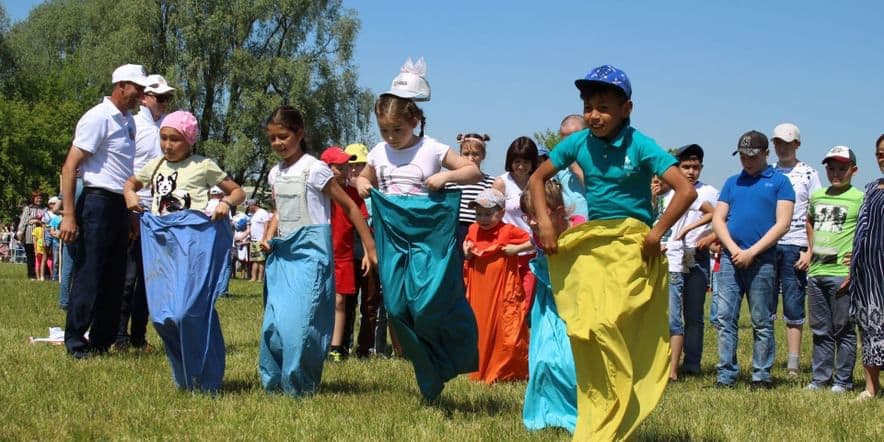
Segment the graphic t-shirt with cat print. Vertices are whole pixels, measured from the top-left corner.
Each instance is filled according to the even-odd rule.
[[[192,155],[179,162],[168,162],[162,157],[156,158],[150,161],[136,173],[135,178],[145,186],[151,188],[152,210],[153,214],[162,215],[186,209],[204,211],[209,201],[209,191],[211,187],[218,184],[228,176],[214,161],[199,155]]]

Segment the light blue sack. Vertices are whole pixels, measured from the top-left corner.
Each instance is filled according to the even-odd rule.
[[[262,385],[266,390],[271,391],[281,388],[285,393],[297,396],[315,392],[320,384],[324,361],[329,349],[334,324],[335,304],[334,266],[332,259],[331,228],[329,224],[300,227],[284,239],[275,239],[271,241],[272,250],[266,259],[265,280],[265,309],[260,341],[259,368]]]
[[[373,219],[383,297],[390,323],[407,358],[412,362],[421,394],[428,400],[436,399],[444,387],[444,383],[461,373],[473,372],[478,369],[477,326],[473,312],[465,298],[462,271],[462,263],[456,250],[456,226],[458,222],[460,191],[434,192],[427,196],[388,196],[372,190]]]
[[[523,413],[523,421],[528,430],[537,430],[548,427],[562,427],[573,433],[575,429],[577,413],[576,374],[572,351],[565,324],[558,315],[551,289],[547,258],[540,252],[530,262],[531,271],[535,274],[537,282],[531,313],[531,333],[529,347],[529,379],[526,391]]]
[[[229,250],[234,236],[227,218],[213,222],[201,212],[186,210],[162,216],[146,214],[141,217],[141,240],[147,298],[151,320],[163,342],[172,369],[174,382],[182,389],[216,391],[220,389],[225,367],[225,346],[218,316],[214,306],[217,297],[224,288],[222,275],[229,271]]]

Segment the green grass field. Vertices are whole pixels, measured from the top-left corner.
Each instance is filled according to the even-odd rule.
[[[410,364],[403,360],[354,360],[326,364],[321,391],[312,397],[296,399],[279,394],[267,394],[261,389],[257,373],[258,337],[262,315],[260,285],[234,280],[231,285],[232,295],[217,302],[227,347],[227,367],[222,394],[216,397],[176,391],[159,339],[149,325],[149,341],[158,349],[152,353],[121,353],[80,361],[67,357],[62,346],[28,343],[28,336],[45,336],[49,326],[64,326],[64,312],[57,307],[57,283],[26,281],[22,265],[0,264],[0,435],[0,440],[113,439],[234,440],[566,440],[571,437],[565,430],[526,431],[520,419],[525,383],[488,386],[472,383],[463,376],[450,382],[437,405],[422,405]],[[736,390],[722,391],[708,388],[714,380],[716,337],[707,327],[702,375],[670,385],[661,403],[635,434],[638,440],[884,440],[884,400],[851,403],[857,392],[838,396],[827,391],[811,392],[801,389],[809,380],[810,333],[805,333],[800,379],[786,380],[785,350],[778,344],[775,371],[776,388],[769,391],[750,391],[744,376]],[[751,354],[751,329],[745,319],[741,321],[739,359],[745,373]],[[862,385],[861,365],[856,366],[855,383]],[[778,343],[782,342],[782,323],[777,324]]]

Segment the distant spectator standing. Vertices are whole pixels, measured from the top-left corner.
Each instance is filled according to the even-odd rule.
[[[585,221],[588,213],[587,204],[584,194],[585,190],[584,188],[583,171],[575,161],[567,168],[561,170],[556,173],[555,178],[561,184],[564,200],[566,210],[569,211],[569,219],[572,225],[578,224]],[[565,117],[560,124],[559,135],[563,139],[569,136],[573,133],[586,129],[586,123],[582,116],[578,114],[572,114]]]
[[[467,133],[465,134],[458,134],[456,140],[460,147],[460,155],[475,164],[482,174],[482,179],[476,184],[458,184],[450,183],[445,186],[447,188],[460,190],[462,194],[460,203],[459,216],[459,223],[457,231],[457,250],[463,259],[463,249],[462,245],[470,225],[475,222],[475,210],[470,207],[471,203],[481,191],[491,188],[496,179],[482,171],[481,164],[486,156],[486,143],[491,140],[487,134]]]
[[[806,223],[808,202],[811,194],[822,187],[817,171],[807,164],[798,160],[796,154],[797,150],[801,144],[799,128],[792,123],[783,123],[774,128],[772,140],[778,159],[775,170],[788,177],[795,193],[795,202],[789,230],[778,242],[776,248],[776,265],[777,282],[774,288],[774,295],[771,299],[771,314],[776,315],[778,301],[781,293],[783,300],[783,315],[786,325],[786,340],[788,348],[787,370],[789,375],[793,377],[798,375],[799,366],[801,334],[806,314],[805,310],[806,280],[811,254],[808,250]]]
[[[698,244],[698,240],[710,232],[708,225],[718,198],[718,189],[699,180],[703,165],[704,152],[701,146],[693,143],[677,149],[678,168],[695,188],[697,197],[686,212],[673,225],[671,235],[666,245],[666,253],[669,265],[669,318],[671,357],[670,380],[677,380],[680,372],[695,375],[700,373],[700,366],[703,349],[704,325],[704,306],[710,271],[710,261],[709,250]],[[663,198],[667,206],[674,196],[674,190],[670,190]],[[684,349],[684,363],[680,367],[682,351]]]
[[[856,358],[856,327],[849,317],[850,304],[849,289],[849,265],[858,215],[863,199],[863,193],[850,184],[857,170],[855,154],[846,146],[836,146],[829,151],[823,161],[831,186],[814,191],[810,198],[807,216],[808,241],[812,256],[808,276],[808,302],[809,324],[813,337],[812,364],[812,380],[806,389],[817,390],[832,382],[831,391],[839,393],[853,389],[853,374]]]
[[[126,276],[121,302],[120,322],[115,347],[121,350],[127,349],[130,345],[137,349],[147,349],[146,332],[148,317],[148,312],[144,278],[140,235],[136,234],[130,236],[127,253]],[[162,155],[160,144],[160,125],[168,110],[168,105],[173,96],[174,90],[162,76],[154,74],[147,77],[149,82],[157,86],[146,86],[138,114],[133,117],[136,129],[134,171],[138,172],[151,160]],[[148,185],[138,192],[142,208],[147,212],[151,207],[151,192]]]
[[[19,219],[19,223],[15,238],[24,246],[26,257],[26,261],[27,275],[30,280],[36,280],[37,278],[35,263],[35,253],[33,231],[36,222],[40,220],[46,208],[43,204],[43,195],[38,191],[34,191],[31,196],[32,201],[30,205],[25,206]]]
[[[258,205],[257,200],[253,199],[246,200],[247,210],[246,214],[250,215],[250,234],[249,259],[252,264],[251,281],[264,281],[264,274],[266,255],[260,244],[265,232],[268,222],[272,219],[272,214]]]
[[[734,155],[739,154],[742,171],[726,180],[713,215],[713,228],[722,244],[717,320],[719,327],[719,359],[715,388],[733,388],[739,373],[739,365],[737,361],[738,319],[743,296],[747,298],[754,337],[751,377],[752,387],[772,388],[771,371],[775,354],[775,341],[771,308],[775,282],[776,242],[789,230],[795,195],[788,179],[766,164],[766,159],[769,153],[769,144],[766,135],[756,131],[749,131],[740,137]]]
[[[859,214],[852,252],[850,277],[851,317],[857,324],[860,332],[862,347],[862,360],[866,384],[865,390],[859,394],[856,401],[866,401],[879,395],[881,390],[880,379],[881,368],[884,367],[884,294],[881,277],[884,272],[884,176],[866,185],[864,201]],[[876,160],[880,171],[884,174],[884,135],[880,135],[876,141]]]
[[[119,323],[120,295],[124,288],[126,255],[129,233],[135,225],[137,218],[130,219],[122,193],[124,183],[133,173],[135,150],[135,123],[130,112],[139,102],[146,86],[151,85],[141,65],[126,64],[113,71],[111,95],[85,113],[78,122],[73,142],[62,169],[62,189],[64,212],[60,230],[60,238],[67,243],[77,242],[76,258],[65,329],[65,343],[68,353],[77,358],[85,358],[94,353],[104,353],[113,344]],[[74,198],[77,168],[81,169],[84,186],[83,193],[75,204]],[[84,336],[87,330],[91,333],[88,339]]]

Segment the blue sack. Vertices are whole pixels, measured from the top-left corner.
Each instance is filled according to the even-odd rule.
[[[146,292],[151,320],[163,342],[172,369],[174,382],[182,389],[216,391],[220,389],[225,367],[225,346],[215,305],[216,298],[224,288],[222,275],[230,270],[229,250],[233,239],[233,233],[229,222],[225,218],[214,222],[201,212],[186,210],[162,216],[146,214],[141,217],[141,240]]]
[[[271,240],[272,249],[266,260],[265,277],[265,308],[260,341],[259,366],[261,381],[265,390],[272,391],[282,388],[285,393],[297,396],[315,392],[320,384],[324,361],[329,350],[333,330],[335,310],[334,271],[330,224],[303,226],[284,238]]]
[[[445,382],[461,373],[469,373],[478,369],[477,326],[473,312],[465,298],[462,263],[456,250],[456,230],[461,192],[457,191],[435,192],[425,196],[387,196],[374,190],[371,196],[374,215],[373,219],[383,297],[390,323],[406,357],[412,362],[421,394],[428,400],[436,399],[444,387]]]
[[[540,252],[530,262],[531,271],[535,274],[537,281],[532,308],[530,313],[532,326],[529,347],[529,379],[526,391],[523,412],[523,421],[528,430],[537,430],[548,427],[562,427],[573,433],[575,429],[577,413],[576,374],[573,356],[565,324],[559,316],[552,294],[546,257]]]

